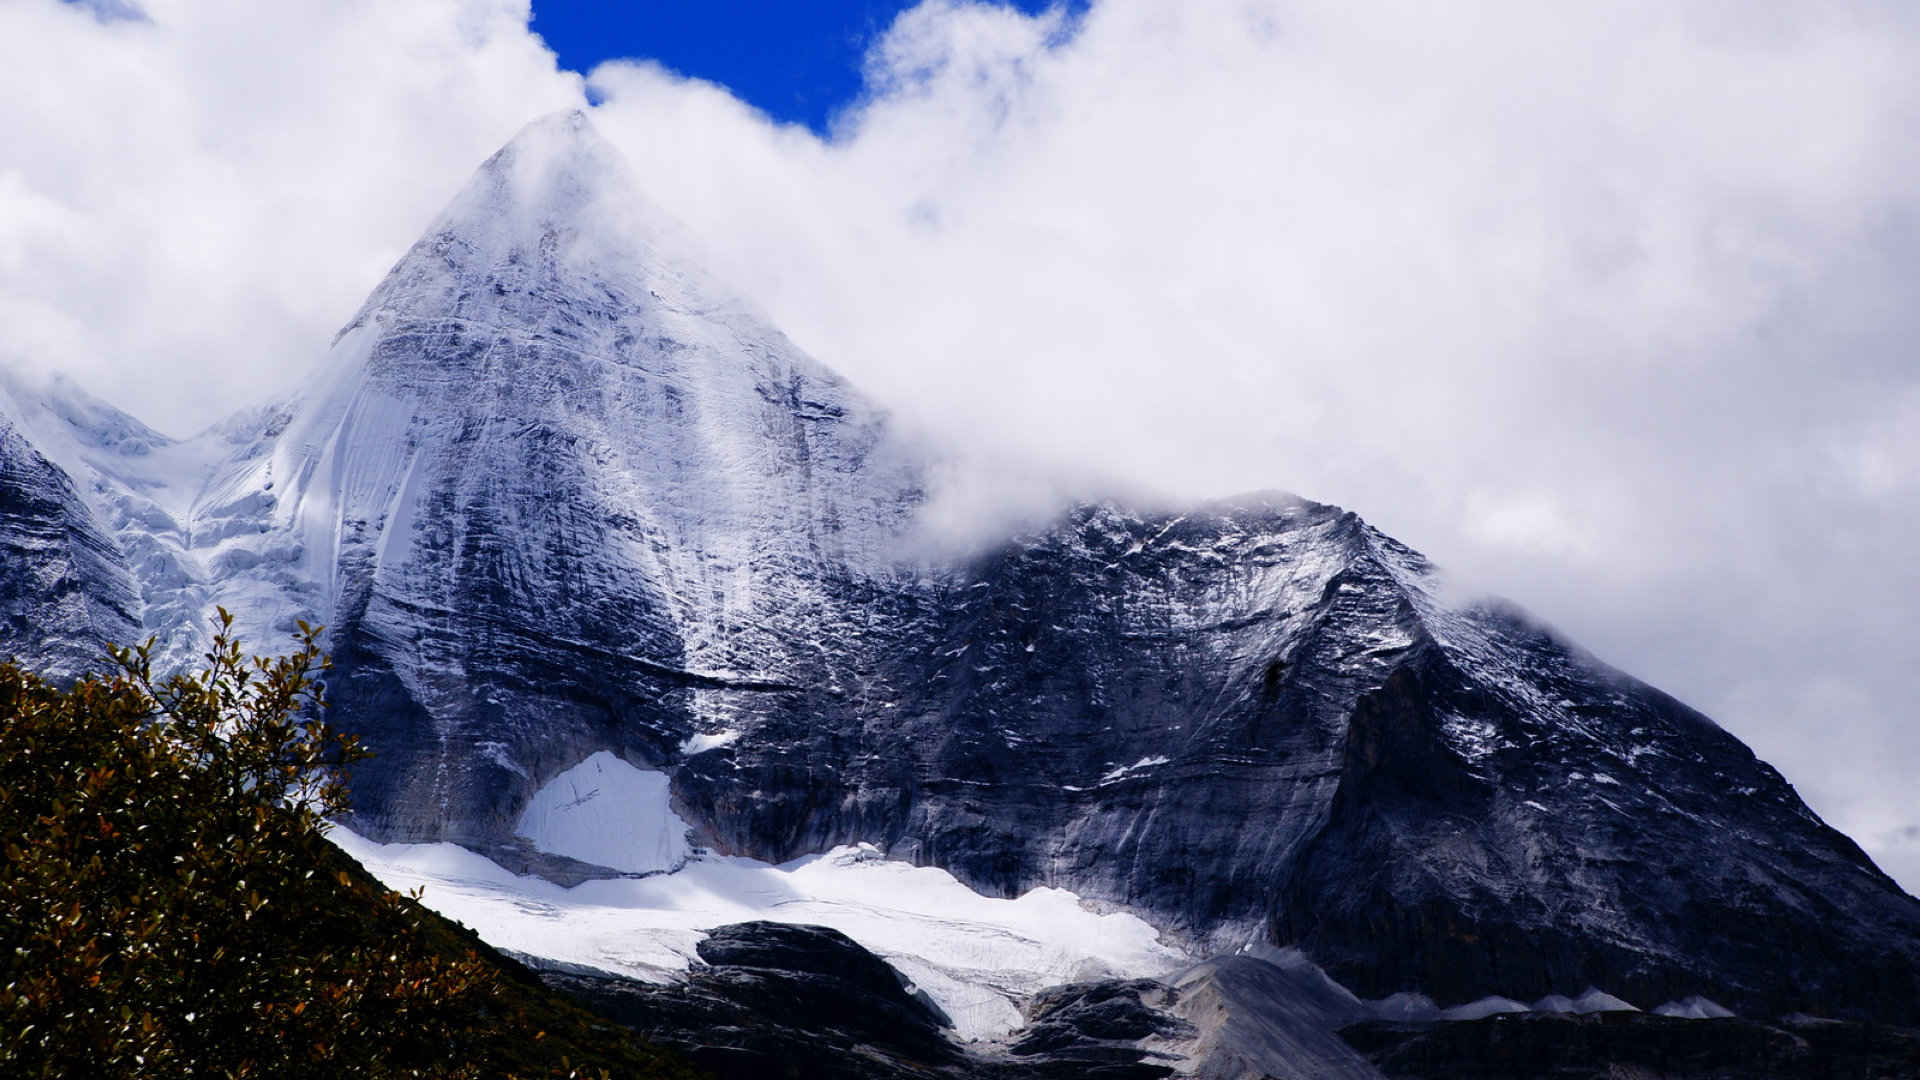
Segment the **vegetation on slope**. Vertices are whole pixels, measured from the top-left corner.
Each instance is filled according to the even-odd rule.
[[[346,807],[342,770],[366,754],[320,719],[322,661],[311,629],[303,626],[298,651],[278,659],[244,658],[222,611],[220,631],[199,672],[155,680],[146,647],[111,652],[119,671],[58,688],[11,664],[0,665],[0,1068],[6,1076],[416,1077],[691,1076],[686,1065],[580,1010],[466,931],[385,888],[325,839],[326,817]]]

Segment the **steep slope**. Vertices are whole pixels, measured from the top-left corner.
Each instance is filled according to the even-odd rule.
[[[1333,973],[1365,993],[1418,987],[1445,1000],[1465,1000],[1491,989],[1523,1000],[1598,985],[1645,1006],[1702,992],[1750,1015],[1802,1010],[1827,1015],[1879,1014],[1912,1023],[1920,990],[1920,905],[1874,866],[1853,842],[1818,820],[1774,769],[1709,720],[1650,687],[1608,670],[1509,611],[1489,607],[1463,617],[1480,639],[1465,647],[1443,638],[1358,701],[1352,714],[1330,817],[1290,873],[1273,912],[1275,939],[1302,944]]]
[[[676,780],[691,809],[732,847],[778,854],[861,835],[897,856],[943,865],[977,888],[1006,895],[1047,883],[1144,912],[1213,952],[1256,936],[1305,947],[1339,979],[1373,996],[1417,989],[1452,1004],[1495,993],[1528,1000],[1600,986],[1649,1006],[1698,993],[1753,1012],[1862,1010],[1911,1019],[1920,985],[1920,906],[1802,803],[1778,773],[1706,718],[1585,656],[1503,605],[1449,606],[1424,559],[1336,508],[1274,498],[1143,519],[1106,506],[1079,511],[1058,531],[1017,541],[947,584],[938,631],[915,650],[894,653],[857,703],[820,694],[731,745],[694,757]]]
[[[263,532],[256,505],[253,518],[207,528],[200,515],[202,495],[214,479],[260,453],[285,416],[281,408],[247,411],[188,440],[172,440],[59,376],[39,382],[0,369],[0,417],[68,486],[74,499],[72,513],[84,518],[101,544],[83,545],[102,554],[114,568],[77,579],[97,597],[94,603],[121,611],[128,619],[97,619],[80,651],[95,658],[106,643],[126,643],[152,635],[162,667],[191,662],[205,649],[215,595],[214,583],[232,575],[234,557],[229,541],[232,531]]]
[[[249,560],[220,591],[249,628],[269,629],[297,612],[333,628],[336,703],[383,753],[363,780],[363,825],[386,837],[500,841],[536,785],[601,748],[660,765],[697,729],[724,730],[734,699],[701,696],[708,689],[744,695],[842,682],[849,655],[817,645],[855,633],[853,591],[906,586],[882,551],[920,499],[912,473],[890,459],[876,416],[843,385],[698,271],[687,240],[627,182],[625,167],[578,113],[540,121],[493,157],[336,340],[326,379],[302,400],[271,452],[225,478],[206,516],[231,521]],[[248,531],[260,505],[271,506],[266,532]]]
[[[140,604],[124,554],[98,522],[70,478],[27,441],[8,414],[6,397],[0,394],[0,658],[13,658],[26,668],[64,679],[90,669],[100,660],[106,643],[133,640],[139,629]]]

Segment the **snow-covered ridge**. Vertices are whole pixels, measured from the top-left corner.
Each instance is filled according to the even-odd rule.
[[[135,580],[139,595],[139,630],[156,637],[157,662],[162,666],[191,659],[204,647],[209,613],[221,597],[219,583],[231,574],[236,557],[228,538],[237,532],[253,537],[264,531],[258,506],[210,508],[207,500],[223,480],[263,447],[262,436],[278,415],[274,408],[252,409],[187,440],[169,439],[60,376],[35,380],[0,367],[0,411],[36,449],[69,477],[89,516],[110,539]],[[264,649],[280,646],[284,639],[252,636]],[[258,555],[244,554],[238,561],[258,562]]]

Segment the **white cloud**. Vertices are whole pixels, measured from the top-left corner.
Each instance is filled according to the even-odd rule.
[[[941,521],[975,520],[980,502],[1034,494],[1032,462],[1192,497],[1277,485],[1353,507],[1479,584],[1523,601],[1605,656],[1707,710],[1780,765],[1817,806],[1870,845],[1907,801],[1920,761],[1905,658],[1920,650],[1920,585],[1909,552],[1920,545],[1920,450],[1912,440],[1920,205],[1912,186],[1920,35],[1903,8],[1824,4],[1346,4],[1107,0],[1077,26],[976,5],[929,3],[906,16],[872,55],[874,98],[824,144],[648,66],[599,69],[602,126],[635,154],[649,189],[714,244],[719,260],[797,339],[928,429],[976,447],[999,474],[955,484]]]
[[[1908,668],[1920,645],[1920,447],[1917,443],[1920,203],[1914,187],[1920,29],[1909,4],[1702,0],[1592,4],[1103,0],[1081,21],[936,0],[906,14],[870,56],[870,99],[843,116],[832,141],[772,123],[722,90],[641,62],[599,68],[597,118],[663,205],[707,239],[718,265],[802,344],[932,434],[971,445],[981,467],[956,481],[940,521],[956,526],[1007,500],[1028,509],[1067,477],[1190,498],[1273,486],[1348,505],[1482,585],[1521,600],[1609,659],[1701,706],[1777,763],[1823,813],[1920,879],[1890,840],[1920,766]],[[0,311],[7,350],[81,375],[173,431],[223,412],[212,382],[251,398],[302,368],[468,171],[526,118],[579,100],[582,90],[526,30],[523,3],[148,3],[149,22],[107,22],[50,0],[21,0],[0,9]]]
[[[144,21],[94,17],[126,5],[80,7],[47,0],[16,0],[0,12],[0,304],[0,361],[73,372],[112,399],[177,432],[213,421],[235,406],[287,388],[291,375],[306,370],[373,284],[477,164],[532,115],[582,102],[580,77],[556,70],[552,55],[528,32],[525,0],[444,0],[242,3],[231,0],[147,0]]]

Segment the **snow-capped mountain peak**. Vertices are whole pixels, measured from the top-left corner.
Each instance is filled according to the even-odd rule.
[[[291,400],[177,444],[90,406],[38,404],[0,436],[11,504],[0,502],[0,544],[31,573],[0,580],[10,648],[53,619],[69,637],[154,631],[183,660],[215,602],[233,610],[249,646],[271,651],[297,618],[329,626],[331,708],[379,755],[357,774],[354,828],[377,842],[460,842],[511,870],[570,880],[621,871],[590,860],[630,846],[556,843],[542,790],[586,764],[643,774],[649,822],[685,823],[693,847],[776,863],[861,842],[996,897],[1048,886],[1123,908],[1194,943],[1292,945],[1369,997],[1416,990],[1451,1005],[1499,994],[1532,1000],[1599,987],[1646,1005],[1700,994],[1737,1009],[1833,1008],[1909,1017],[1920,992],[1920,907],[1805,807],[1778,774],[1705,718],[1569,646],[1508,608],[1452,602],[1423,558],[1335,506],[1262,497],[1160,514],[1100,503],[945,565],[907,566],[897,557],[923,499],[923,468],[868,402],[705,272],[698,245],[638,191],[620,158],[578,113],[539,120],[485,164],[335,340],[316,380]]]

